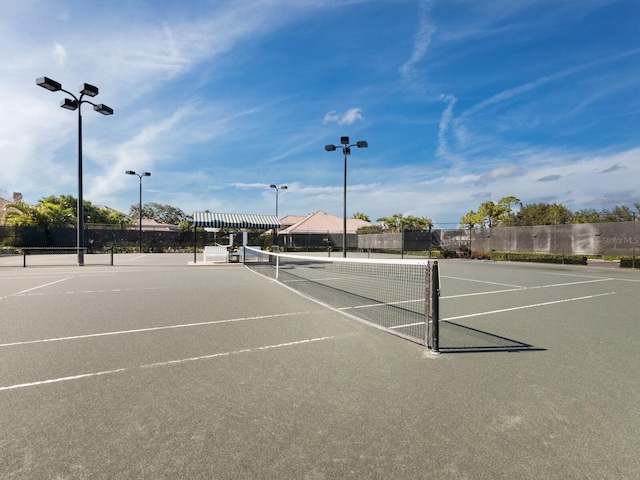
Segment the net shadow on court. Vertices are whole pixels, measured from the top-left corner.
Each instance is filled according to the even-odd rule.
[[[453,322],[449,321],[442,321],[440,324],[440,352],[446,354],[474,353],[517,352],[535,352],[546,351],[546,349],[513,339]]]

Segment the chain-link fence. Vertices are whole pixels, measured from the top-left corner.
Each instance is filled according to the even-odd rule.
[[[235,244],[242,240],[242,236],[233,231],[224,231],[210,232],[200,229],[195,232],[191,230],[144,229],[141,233],[136,229],[123,228],[118,225],[87,224],[83,234],[83,247],[87,253],[100,253],[107,250],[113,249],[117,252],[127,251],[160,252],[191,252],[202,249],[206,245],[212,245],[219,244],[228,245],[233,234]],[[77,246],[76,228],[59,228],[0,226],[0,246],[6,249],[30,247],[66,247]],[[248,232],[249,244],[259,246],[271,245],[272,237],[262,235],[263,231]]]

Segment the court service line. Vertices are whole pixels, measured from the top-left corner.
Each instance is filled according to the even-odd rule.
[[[441,322],[444,322],[474,317],[519,310],[539,307],[557,304],[589,299],[616,294],[618,292],[608,292],[604,293],[572,298],[527,305],[490,311],[452,317],[440,319]]]
[[[514,288],[513,289],[499,290],[485,292],[465,293],[467,294],[454,295],[441,297],[441,299],[445,299],[458,298],[482,295],[487,295],[501,293],[506,293],[520,291],[532,290],[550,288],[578,285],[590,283],[595,283],[616,280],[612,278],[600,278],[602,279],[580,281],[576,282],[570,282],[546,285]]]
[[[72,336],[60,337],[8,343],[0,344],[0,348],[5,347],[19,346],[33,344],[46,343],[73,340],[111,336],[135,333],[141,333],[182,328],[219,324],[262,319],[275,318],[297,315],[304,315],[312,312],[297,312],[247,317],[193,323],[173,325],[116,331]]]
[[[244,353],[248,353],[311,343],[336,338],[336,336],[326,336],[284,343],[220,353],[169,361],[143,365],[135,367],[123,368],[103,371],[50,379],[27,383],[11,385],[0,388],[0,392],[5,391],[38,386],[82,379],[125,372],[134,370],[173,365],[187,362],[191,362],[229,356]]]
[[[15,296],[22,295],[28,292],[49,286],[55,284],[56,284],[70,279],[74,277],[69,277],[61,279],[41,285],[28,289],[18,292],[1,297],[0,296],[0,300]]]
[[[443,278],[473,282],[487,284],[497,285],[516,288],[525,288],[524,286],[518,285],[507,284],[503,283],[493,282],[482,280],[478,280],[466,278],[458,277],[446,276],[442,276],[442,278]]]

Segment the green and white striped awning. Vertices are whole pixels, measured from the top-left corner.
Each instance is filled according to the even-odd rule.
[[[278,218],[274,215],[231,214],[225,213],[194,212],[193,217],[194,227],[224,228],[253,229],[264,229],[264,230],[281,227]]]

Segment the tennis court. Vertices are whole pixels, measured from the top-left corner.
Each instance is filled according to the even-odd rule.
[[[381,478],[494,479],[498,478],[633,479],[640,470],[640,358],[638,354],[640,295],[639,273],[616,269],[450,260],[440,261],[440,355],[434,355],[426,348],[366,325],[302,296],[242,266],[186,266],[192,257],[178,254],[116,255],[115,265],[0,267],[0,479],[77,479],[276,478],[280,479]]]

